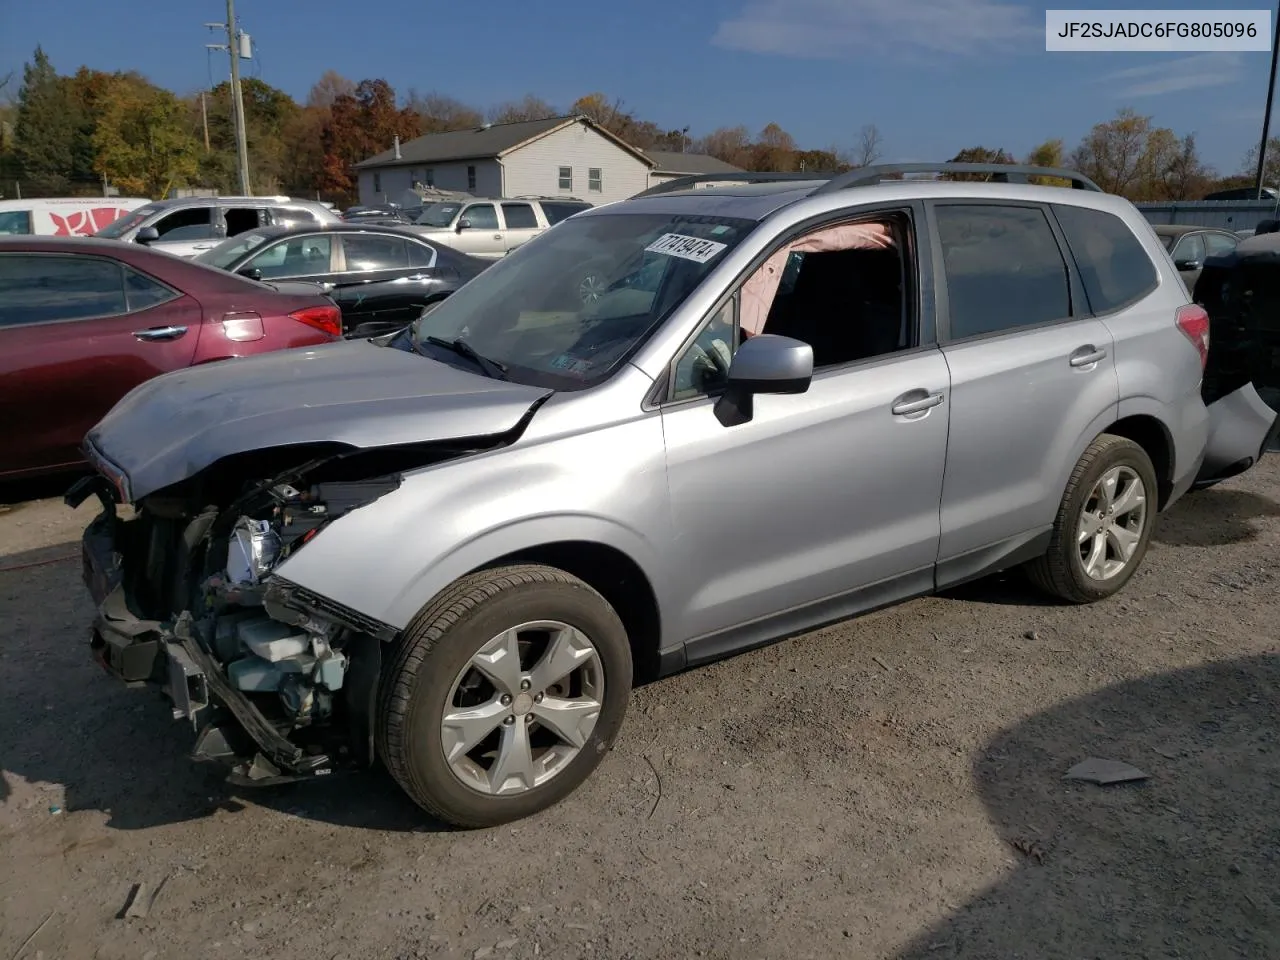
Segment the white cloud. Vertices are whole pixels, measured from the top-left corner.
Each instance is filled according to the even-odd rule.
[[[1131,98],[1162,95],[1183,91],[1235,83],[1243,77],[1244,60],[1239,53],[1203,53],[1124,69],[1104,75],[1099,80],[1110,85],[1118,85],[1115,92],[1118,98]]]
[[[720,22],[712,43],[722,47],[760,53],[809,58],[837,58],[856,53],[895,51],[905,54],[927,51],[936,54],[977,55],[1012,51],[1033,52],[1044,49],[1044,22],[1033,18],[1029,9],[999,0],[749,0],[737,17]]]

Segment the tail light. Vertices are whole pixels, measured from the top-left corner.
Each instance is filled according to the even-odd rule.
[[[291,318],[336,337],[340,337],[342,333],[341,313],[338,307],[330,305],[310,307],[295,311],[289,314]]]
[[[1200,356],[1202,371],[1207,363],[1210,339],[1210,318],[1205,309],[1197,304],[1189,304],[1179,308],[1176,315],[1176,324],[1183,334],[1192,342]]]

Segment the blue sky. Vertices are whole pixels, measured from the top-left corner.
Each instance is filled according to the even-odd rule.
[[[888,160],[943,160],[965,145],[1001,146],[1019,155],[1046,138],[1062,137],[1070,149],[1092,124],[1129,105],[1181,134],[1196,132],[1203,156],[1222,171],[1233,171],[1259,135],[1269,61],[1267,53],[1193,54],[1045,53],[1043,6],[1008,0],[561,0],[553,4],[492,0],[482,4],[387,0],[364,4],[287,0],[239,0],[236,13],[257,44],[258,59],[246,71],[301,98],[324,69],[333,68],[350,78],[385,77],[399,92],[436,90],[484,106],[532,92],[561,106],[594,89],[622,99],[626,108],[669,128],[691,127],[694,135],[718,126],[780,124],[804,147],[849,146],[864,123],[878,125]],[[39,42],[63,73],[83,64],[103,70],[134,69],[182,93],[225,78],[226,55],[208,57],[203,45],[216,40],[201,24],[224,19],[226,6],[216,0],[0,0],[0,74],[19,69]],[[1265,7],[1262,3],[1166,2],[1159,9],[1229,9]],[[1097,8],[1102,5],[1078,1],[1054,7]]]

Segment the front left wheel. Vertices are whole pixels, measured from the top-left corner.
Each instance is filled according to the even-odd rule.
[[[379,754],[401,787],[426,811],[447,823],[470,828],[498,825],[531,815],[559,802],[588,778],[613,743],[625,715],[632,682],[631,648],[622,623],[605,599],[581,579],[547,566],[522,565],[488,570],[462,578],[419,613],[407,629],[383,676],[377,728]]]

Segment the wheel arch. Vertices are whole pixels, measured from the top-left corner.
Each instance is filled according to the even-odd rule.
[[[1156,475],[1158,487],[1157,509],[1164,510],[1172,495],[1174,479],[1174,450],[1172,433],[1162,420],[1149,413],[1131,413],[1108,426],[1103,432],[1126,438],[1142,447],[1152,462]]]
[[[661,619],[659,603],[653,585],[639,564],[621,549],[597,541],[585,540],[561,540],[521,549],[493,559],[470,572],[517,564],[539,564],[559,569],[580,579],[601,594],[619,616],[627,633],[632,655],[635,682],[642,683],[656,679],[660,673]]]

